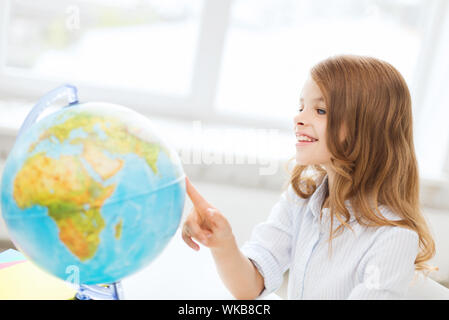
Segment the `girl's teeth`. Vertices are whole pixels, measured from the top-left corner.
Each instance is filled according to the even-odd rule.
[[[309,138],[302,136],[300,137],[298,137],[298,141],[302,141],[313,142],[313,140]]]

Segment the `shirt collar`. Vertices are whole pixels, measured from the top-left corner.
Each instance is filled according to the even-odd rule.
[[[321,182],[318,186],[315,191],[311,196],[308,203],[308,207],[309,209],[312,213],[315,218],[319,218],[320,214],[321,208],[325,199],[327,191],[328,191],[328,175],[325,175]]]
[[[312,213],[315,219],[319,219],[322,206],[329,189],[328,184],[328,175],[326,174],[319,185],[315,191],[311,196],[308,203],[308,208]],[[353,213],[352,207],[349,200],[344,201],[346,207],[350,213],[350,218],[349,222],[355,221],[354,211]],[[329,208],[323,208],[323,217],[328,215],[329,211]],[[334,217],[334,222],[339,223],[339,220]]]

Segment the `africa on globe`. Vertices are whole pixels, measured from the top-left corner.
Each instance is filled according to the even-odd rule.
[[[25,255],[43,269],[62,279],[67,279],[67,269],[75,266],[79,272],[79,281],[83,284],[113,283],[148,265],[165,247],[178,228],[183,210],[185,197],[184,173],[177,153],[160,138],[149,119],[130,109],[113,104],[89,102],[66,107],[40,120],[19,136],[6,162],[2,179],[2,212],[10,237]]]

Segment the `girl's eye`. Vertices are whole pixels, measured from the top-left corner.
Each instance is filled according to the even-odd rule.
[[[317,109],[318,114],[322,115],[326,114],[326,110],[322,109]]]

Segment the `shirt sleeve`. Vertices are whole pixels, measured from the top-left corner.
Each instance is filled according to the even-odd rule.
[[[380,235],[362,259],[357,273],[361,283],[354,287],[348,298],[359,300],[364,299],[378,300],[403,299],[413,278],[415,267],[414,262],[417,256],[419,240],[417,233],[411,230],[400,227],[384,227],[389,229]]]
[[[258,298],[260,298],[277,290],[282,284],[284,272],[290,267],[292,240],[293,235],[292,210],[294,200],[297,197],[290,185],[289,189],[282,194],[280,199],[273,207],[267,220],[264,222],[254,227],[250,240],[245,243],[241,248],[242,253],[250,259],[264,278],[264,289],[261,293]]]

